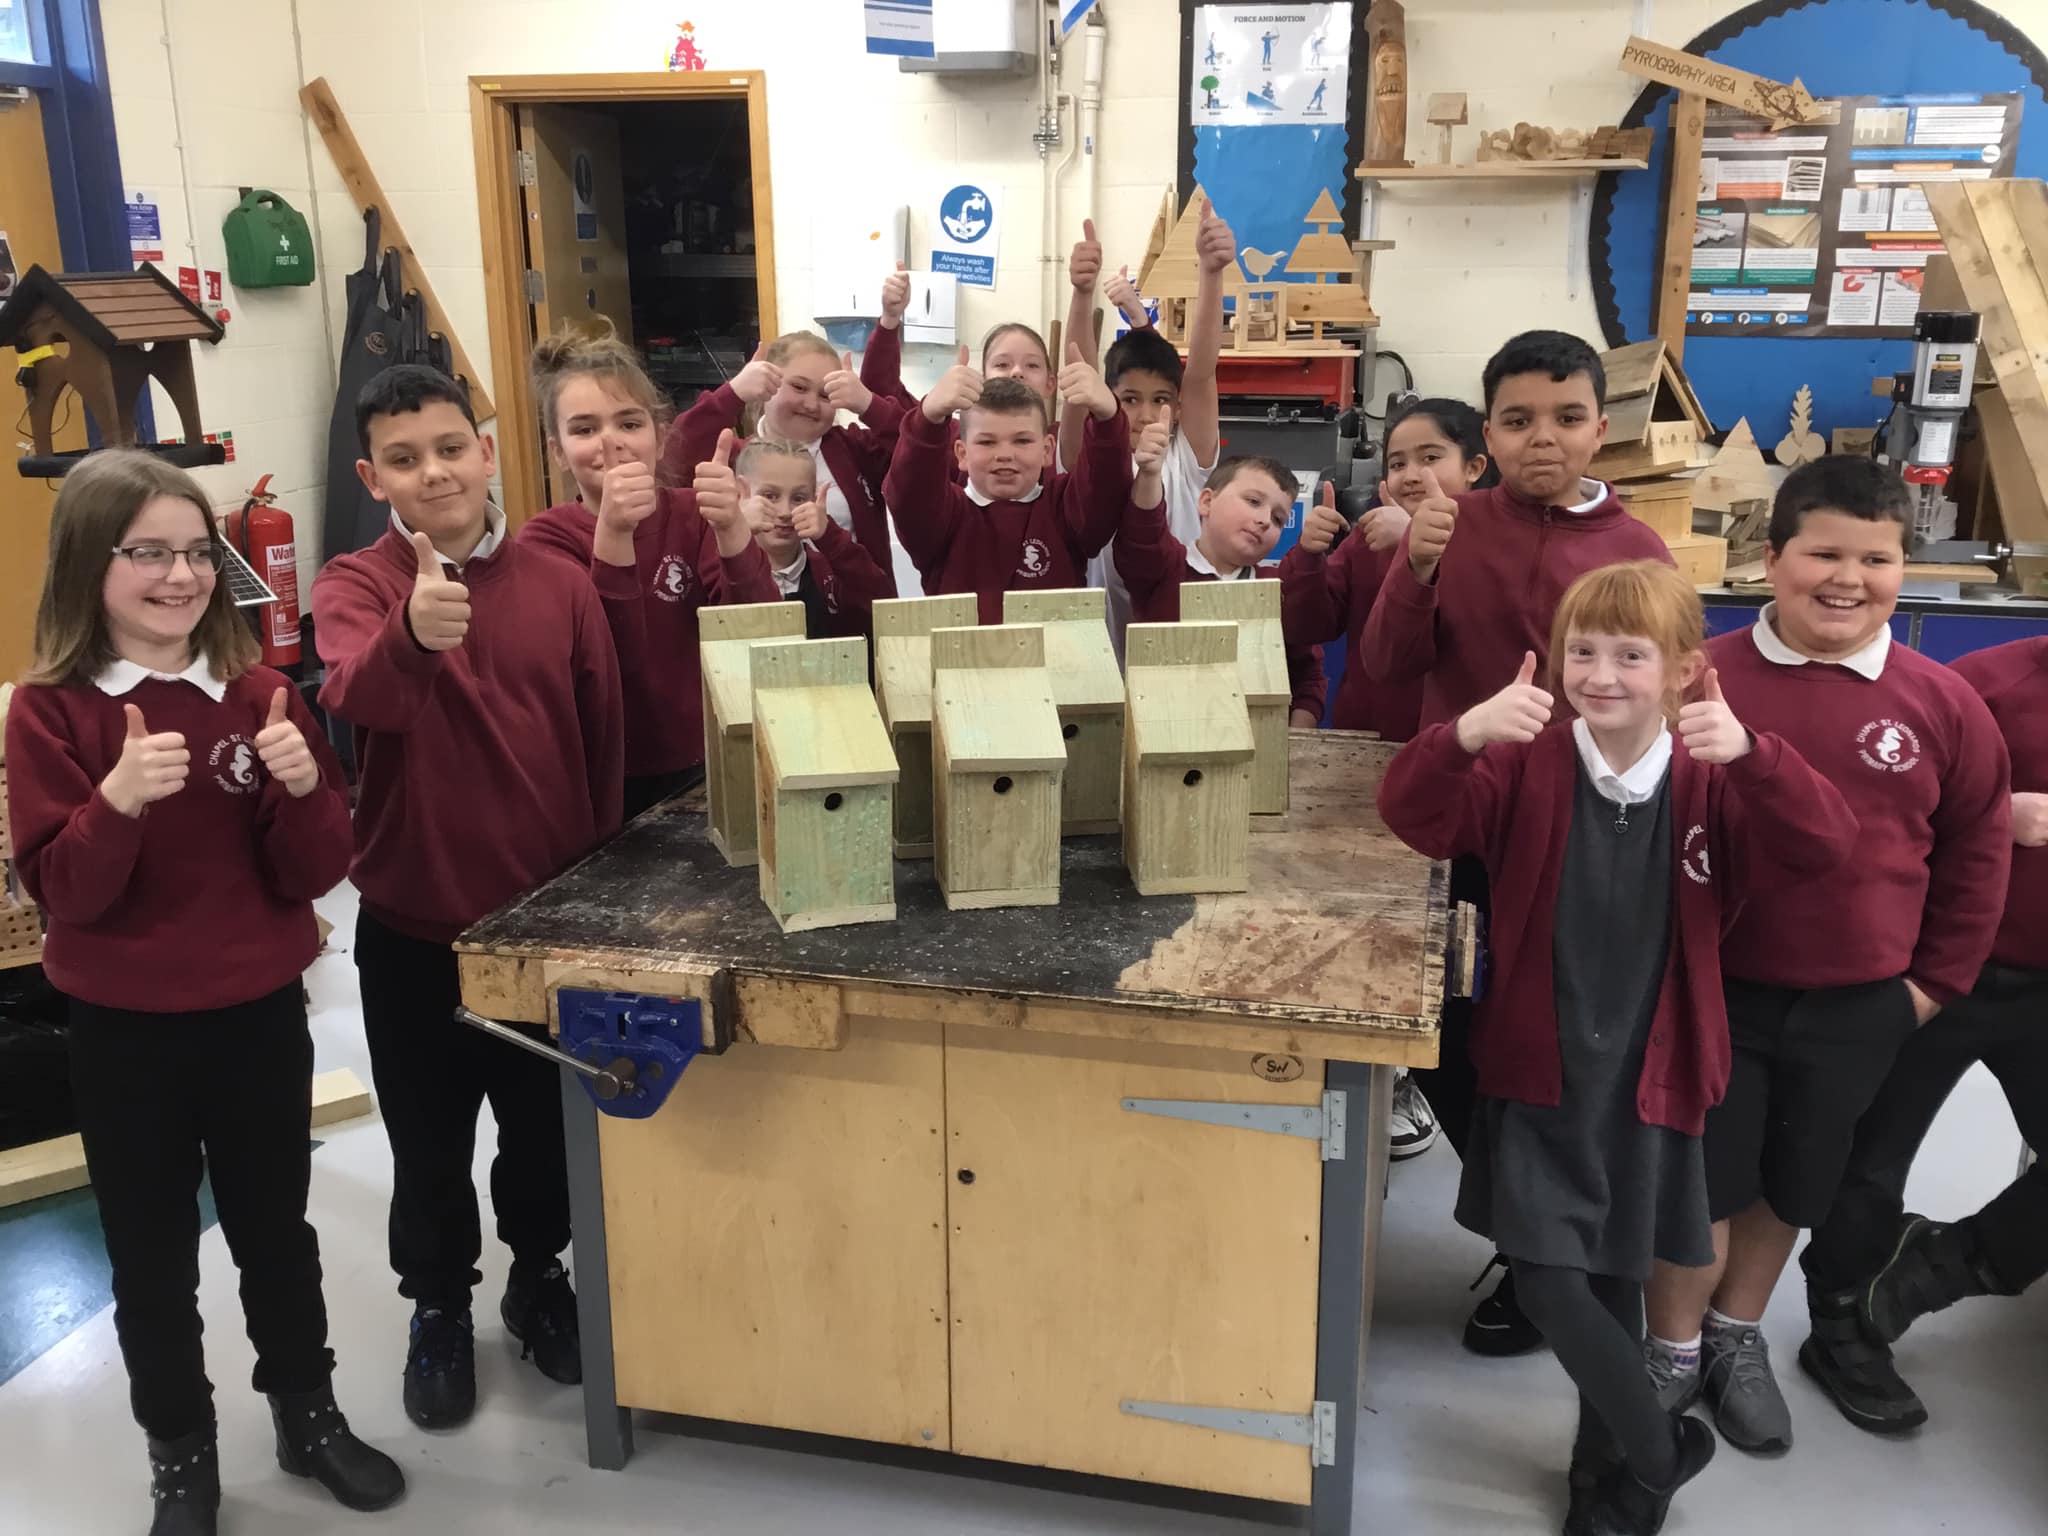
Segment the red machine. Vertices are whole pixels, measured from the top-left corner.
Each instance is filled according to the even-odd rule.
[[[275,497],[268,491],[271,475],[262,476],[241,508],[226,517],[226,539],[241,554],[262,581],[276,594],[276,601],[257,617],[263,664],[274,667],[297,667],[302,653],[294,528],[290,514],[275,504]]]

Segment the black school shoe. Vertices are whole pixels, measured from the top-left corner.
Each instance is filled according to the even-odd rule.
[[[1716,1447],[1714,1432],[1703,1422],[1684,1415],[1673,1415],[1678,1441],[1678,1469],[1671,1483],[1661,1488],[1651,1488],[1625,1469],[1609,1480],[1594,1508],[1589,1527],[1590,1536],[1656,1536],[1662,1529],[1675,1494],[1712,1460]]]
[[[1469,1289],[1476,1290],[1496,1265],[1505,1271],[1493,1292],[1479,1303],[1464,1325],[1462,1343],[1467,1350],[1483,1356],[1500,1358],[1527,1354],[1544,1346],[1544,1339],[1534,1323],[1527,1317],[1516,1301],[1511,1273],[1503,1256],[1496,1254]]]
[[[538,1270],[514,1264],[501,1305],[501,1317],[508,1333],[523,1344],[522,1358],[530,1357],[545,1376],[560,1384],[573,1385],[581,1383],[580,1333],[576,1300],[566,1272],[559,1263],[553,1262]]]
[[[466,1422],[474,1412],[476,1401],[473,1324],[470,1308],[420,1305],[415,1308],[405,1366],[403,1401],[408,1418],[424,1429],[449,1429]]]
[[[1592,1536],[1594,1512],[1604,1488],[1623,1472],[1624,1457],[1621,1445],[1597,1416],[1582,1406],[1567,1476],[1568,1503],[1562,1536]]]
[[[1972,1250],[1964,1227],[1934,1222],[1909,1213],[1903,1219],[1891,1258],[1860,1293],[1861,1322],[1872,1338],[1890,1344],[1902,1336],[1916,1319],[1970,1297],[2001,1293],[2004,1289]]]
[[[1797,1355],[1801,1367],[1852,1424],[1874,1434],[1902,1434],[1925,1423],[1929,1415],[1923,1403],[1896,1370],[1890,1347],[1867,1334],[1859,1314],[1859,1290],[1824,1294],[1808,1286],[1808,1300],[1812,1331]]]
[[[154,1513],[148,1536],[216,1536],[220,1491],[216,1431],[210,1427],[173,1441],[148,1440]]]
[[[278,1464],[286,1473],[319,1481],[341,1505],[356,1511],[379,1511],[394,1504],[405,1494],[405,1478],[396,1461],[355,1437],[335,1401],[330,1387],[306,1394],[270,1394]]]

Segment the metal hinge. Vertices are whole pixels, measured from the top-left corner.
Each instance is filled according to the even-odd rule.
[[[1123,1110],[1232,1128],[1239,1128],[1320,1141],[1324,1161],[1345,1159],[1348,1094],[1340,1089],[1324,1092],[1320,1106],[1253,1104],[1231,1102],[1128,1098],[1121,1101]]]
[[[525,297],[529,303],[540,304],[545,302],[546,292],[544,275],[539,270],[527,269],[524,275],[524,285]]]
[[[537,185],[537,163],[535,153],[529,150],[520,149],[515,151],[515,166],[519,185],[523,187],[532,187]]]
[[[1309,1447],[1313,1466],[1336,1465],[1337,1437],[1336,1404],[1317,1399],[1310,1414],[1288,1414],[1155,1402],[1124,1400],[1119,1405],[1124,1414],[1173,1422],[1220,1432]]]

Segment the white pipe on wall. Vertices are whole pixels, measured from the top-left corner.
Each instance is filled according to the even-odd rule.
[[[1084,217],[1093,217],[1099,212],[1100,132],[1107,32],[1102,10],[1099,6],[1089,13],[1084,29],[1084,64],[1080,106],[1079,144],[1084,160],[1085,203]]]

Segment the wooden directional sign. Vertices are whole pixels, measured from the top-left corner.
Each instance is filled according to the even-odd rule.
[[[1774,130],[1817,121],[1828,115],[1826,106],[1814,98],[1797,78],[1788,86],[1720,63],[1632,36],[1625,47],[1619,65],[1626,72],[1719,102],[1768,121]]]

